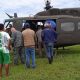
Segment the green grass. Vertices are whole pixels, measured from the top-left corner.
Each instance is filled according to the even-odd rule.
[[[4,75],[2,79],[3,80],[80,80],[80,46],[78,45],[74,46],[66,47],[65,50],[62,50],[61,48],[58,50],[56,50],[56,54],[53,62],[50,66],[50,64],[48,64],[47,58],[38,58],[36,59],[36,63],[37,65],[35,69],[30,68],[30,69],[25,68],[25,66],[21,64],[17,65],[19,66],[13,66],[15,65],[11,64],[10,69],[10,75],[7,79]],[[4,74],[4,69],[3,71],[3,76]]]

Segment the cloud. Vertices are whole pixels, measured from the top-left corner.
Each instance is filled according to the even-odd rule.
[[[28,2],[27,0],[3,0],[3,1],[0,1],[2,7],[3,6],[4,9],[14,9],[14,8],[19,8],[19,7],[24,5],[24,6],[31,6],[31,5],[34,5],[35,6],[36,4],[39,4],[39,3],[41,4],[42,1],[41,0],[35,1],[34,0],[29,0]],[[4,5],[4,6],[3,5]]]
[[[8,14],[13,15],[15,12],[18,13],[18,16],[27,16],[31,14],[35,14],[37,11],[39,12],[41,10],[41,7],[40,6],[42,6],[41,0],[35,1],[34,0],[29,0],[28,2],[27,0],[3,0],[3,1],[0,1],[0,13],[1,14],[0,17],[1,19],[0,22],[3,22],[3,21],[1,21],[3,17],[3,19],[6,19],[8,17],[6,16],[5,12],[8,13]],[[39,6],[39,4],[41,5]],[[4,6],[3,6],[4,5]],[[43,7],[42,7],[43,8]],[[3,14],[4,13],[4,14]]]
[[[2,0],[4,1],[0,0],[0,22],[3,22],[4,19],[8,18],[6,14],[5,13],[5,12],[11,15],[12,15],[16,12],[18,15],[19,16],[28,16],[33,14],[33,15],[40,11],[44,10],[45,2],[44,1],[46,0],[35,0],[37,1],[33,0]],[[53,7],[54,8],[69,8],[76,7],[80,7],[80,1],[78,0],[51,0],[51,4]]]
[[[54,7],[59,8],[71,8],[76,7],[80,7],[80,1],[78,0],[54,0],[52,3]]]

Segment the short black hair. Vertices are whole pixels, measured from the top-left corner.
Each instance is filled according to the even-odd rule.
[[[3,30],[4,28],[4,24],[0,23],[0,30]]]
[[[30,28],[30,24],[29,23],[25,23],[24,26],[25,30],[27,28]]]

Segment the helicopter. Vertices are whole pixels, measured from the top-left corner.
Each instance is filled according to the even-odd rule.
[[[42,22],[44,26],[45,21],[48,19],[50,19],[56,23],[56,29],[55,29],[57,33],[57,38],[55,43],[55,47],[58,48],[59,47],[63,47],[64,49],[64,46],[69,46],[73,45],[80,44],[80,17],[78,16],[68,15],[64,14],[66,15],[61,14],[53,15],[46,15],[44,14],[43,16],[39,15],[35,15],[32,17],[28,16],[30,17],[18,17],[16,12],[15,14],[14,12],[14,16],[9,16],[11,15],[7,14],[8,15],[10,19],[5,19],[4,23],[5,27],[8,27],[10,23],[11,24],[18,30],[21,31],[22,29],[22,25],[23,27],[24,23],[28,22],[29,24],[30,22],[31,28],[32,29],[36,32],[38,28],[37,24],[38,22]],[[51,8],[50,4],[49,2],[49,6],[47,6],[45,7],[46,11],[49,11],[52,7]],[[47,0],[46,5],[48,4],[48,0]],[[41,27],[44,28],[44,27],[45,26]]]
[[[47,19],[51,19],[51,20],[55,21],[56,25],[57,25],[56,28],[57,36],[57,40],[55,44],[55,47],[58,47],[56,48],[60,47],[69,46],[73,45],[80,44],[80,17],[76,17],[67,15],[56,15],[52,16],[41,16],[27,17],[20,17],[7,19],[5,20],[4,25],[6,24],[6,28],[10,23],[13,23],[13,25],[16,29],[21,31],[22,27],[22,26],[25,22],[29,22],[31,26],[31,30],[32,29],[36,32],[38,28],[37,26],[36,26],[38,22],[42,22],[44,24]]]

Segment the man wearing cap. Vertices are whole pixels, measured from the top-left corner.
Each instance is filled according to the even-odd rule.
[[[3,65],[5,65],[6,75],[7,77],[9,74],[9,69],[10,57],[10,53],[9,55],[10,51],[9,53],[10,45],[10,39],[11,41],[9,34],[4,31],[4,25],[0,23],[0,77],[2,77],[2,69]]]
[[[12,24],[9,24],[9,26],[7,26],[5,31],[11,36],[11,32]]]
[[[45,46],[45,48],[46,54],[50,65],[52,63],[53,59],[53,50],[55,38],[55,31],[51,29],[51,24],[47,22],[44,24],[44,28],[42,32],[42,39]]]
[[[27,68],[30,68],[30,56],[32,59],[32,68],[35,68],[36,64],[35,66],[35,32],[31,29],[30,28],[30,24],[28,23],[26,23],[24,24],[25,30],[22,32],[24,41],[25,50],[26,60],[26,64]]]

